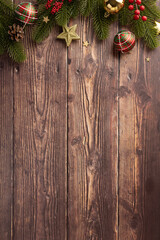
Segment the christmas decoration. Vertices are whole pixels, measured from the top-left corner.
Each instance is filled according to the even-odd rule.
[[[123,31],[118,32],[115,37],[114,40],[114,44],[115,48],[117,51],[121,51],[122,53],[127,52],[129,52],[135,45],[135,35],[129,31],[121,30]]]
[[[48,17],[47,15],[47,17],[43,17],[43,22],[48,23],[50,20]]]
[[[74,40],[78,40],[81,38],[77,35],[76,31],[77,27],[77,25],[73,25],[75,26],[67,27],[69,26],[64,26],[63,28],[63,32],[59,35],[56,37],[59,39],[63,39],[65,40],[68,47],[69,47],[73,39]]]
[[[141,11],[144,11],[145,10],[145,6],[140,4],[142,3],[141,0],[129,0],[129,3],[135,4],[133,5],[129,5],[128,8],[131,12],[132,10],[137,9],[134,11],[134,15],[133,19],[135,20],[139,20],[140,19],[140,16],[143,22],[144,21],[147,21],[147,17],[145,16],[143,16],[141,17],[140,13],[141,15]]]
[[[15,11],[16,19],[23,23],[28,24],[33,24],[37,18],[37,15],[38,13],[33,4],[31,3],[25,2],[27,3],[21,3],[17,6]]]
[[[60,39],[64,39],[69,47],[72,41],[73,40],[80,39],[76,32],[76,27],[78,26],[67,27],[67,25],[71,19],[80,15],[85,16],[92,15],[93,26],[95,33],[100,40],[106,39],[109,35],[110,26],[114,21],[118,21],[118,24],[122,26],[127,26],[133,33],[126,31],[128,33],[122,33],[116,36],[114,42],[115,48],[119,51],[126,52],[133,48],[135,41],[134,34],[137,38],[141,38],[149,48],[153,49],[159,46],[160,42],[159,33],[160,35],[160,23],[158,22],[160,18],[160,9],[156,4],[157,0],[101,0],[103,1],[95,0],[91,1],[87,0],[35,0],[37,8],[31,3],[27,2],[21,3],[17,6],[14,5],[12,0],[0,0],[0,54],[7,52],[14,61],[19,62],[23,62],[26,58],[24,46],[22,41],[20,41],[24,35],[23,30],[26,24],[30,24],[35,23],[35,25],[32,29],[32,37],[35,42],[39,43],[48,37],[55,25],[63,27],[63,32],[57,37]],[[83,44],[84,48],[88,46],[87,40]]]
[[[110,14],[114,14],[119,12],[120,10],[124,5],[124,0],[105,0],[105,2],[104,9]]]
[[[11,40],[14,40],[18,42],[24,38],[24,33],[23,28],[18,25],[14,24],[12,25],[14,26],[9,26],[8,34],[10,35]]]
[[[146,59],[147,62],[150,62],[150,58],[148,56]]]
[[[156,21],[155,22],[156,25],[155,28],[157,31],[157,35],[159,35],[160,33],[160,23]]]
[[[84,43],[83,41],[83,46],[85,46],[87,48],[89,44],[88,40],[87,42],[86,40]]]

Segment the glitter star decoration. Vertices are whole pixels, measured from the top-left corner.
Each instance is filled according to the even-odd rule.
[[[83,46],[85,46],[87,48],[89,44],[88,40],[87,42],[86,40],[84,43],[83,41]]]
[[[160,33],[160,23],[156,21],[155,22],[156,25],[155,28],[157,31],[157,35],[159,35]]]
[[[63,27],[63,32],[56,37],[59,39],[63,39],[65,40],[68,47],[69,47],[73,39],[74,40],[79,40],[80,38],[76,32],[77,27],[77,23],[76,25],[74,25],[70,27],[67,26],[67,25]]]
[[[150,58],[148,56],[146,59],[147,62],[150,62]]]
[[[48,16],[44,17],[43,18],[43,22],[47,23],[51,20],[48,18]]]

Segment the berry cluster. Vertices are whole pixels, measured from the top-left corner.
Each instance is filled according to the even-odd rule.
[[[52,5],[52,2],[55,0],[48,0],[46,4],[46,9],[48,9],[52,7],[51,13],[54,14],[59,11],[60,8],[61,10],[64,0],[62,0],[62,2],[55,1]],[[68,2],[72,2],[72,0],[68,0]]]
[[[140,17],[141,17],[141,18],[144,22],[145,20],[146,22],[147,18],[146,16],[142,16],[142,17],[140,15],[140,12],[145,10],[145,6],[140,3],[142,3],[141,0],[129,0],[129,3],[131,3],[131,5],[129,5],[128,9],[132,11],[132,9],[133,11],[135,7],[136,9],[134,12],[135,16],[134,14],[134,20],[138,20]]]

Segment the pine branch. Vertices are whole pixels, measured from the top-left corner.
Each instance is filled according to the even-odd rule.
[[[155,27],[155,23],[148,21],[144,23],[145,30],[145,34],[143,38],[146,43],[146,44],[149,48],[153,49],[159,46],[160,44],[160,43],[159,39],[157,35],[157,31]]]
[[[83,0],[72,0],[71,4],[70,2],[69,4],[68,8],[69,6],[70,18],[74,18],[78,16],[80,12],[79,10],[80,8],[79,4],[81,3],[79,2]]]
[[[112,16],[111,16],[107,18],[104,16],[105,14],[104,6],[103,6],[102,2],[103,1],[99,2],[96,0],[94,0],[92,12],[93,24],[95,32],[97,36],[100,40],[103,40],[107,38],[109,34],[109,27],[111,23],[113,20]]]
[[[80,2],[79,0],[79,4],[80,14],[83,16],[89,16],[90,12],[91,12],[92,0],[81,0]]]
[[[59,9],[59,12],[55,14],[55,19],[56,23],[60,26],[63,26],[68,23],[68,22],[70,18],[70,12],[68,6],[68,1],[64,1],[61,9]]]
[[[53,18],[51,19],[50,20],[47,24],[43,21],[43,15],[39,20],[38,22],[33,29],[32,36],[34,41],[36,41],[38,43],[42,42],[43,40],[47,38],[54,27],[55,23]]]
[[[8,50],[7,50],[10,57],[16,62],[20,63],[25,61],[26,57],[25,51],[22,43],[18,42],[12,41],[8,47]]]
[[[0,0],[0,9],[5,13],[11,15],[14,13],[14,5],[12,1],[10,0]]]
[[[128,8],[130,4],[128,0],[126,0],[124,4],[124,6],[119,12],[119,20],[121,25],[128,25],[132,22],[134,14],[134,11],[130,11]]]

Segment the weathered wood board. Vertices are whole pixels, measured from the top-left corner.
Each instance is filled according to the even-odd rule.
[[[27,34],[25,40],[27,48],[28,58],[24,64],[15,64],[6,56],[0,58],[0,201],[0,240],[134,240],[160,240],[160,110],[160,79],[159,58],[160,48],[150,52],[139,40],[131,54],[120,55],[113,52],[112,46],[113,38],[118,30],[118,25],[114,24],[109,38],[102,42],[98,41],[93,33],[91,20],[81,18],[70,22],[71,25],[77,23],[78,27],[77,31],[81,38],[80,42],[75,40],[67,50],[64,42],[55,38],[59,32],[58,28],[41,44],[36,46],[31,40],[31,32]],[[87,48],[82,45],[86,39],[90,43]]]

